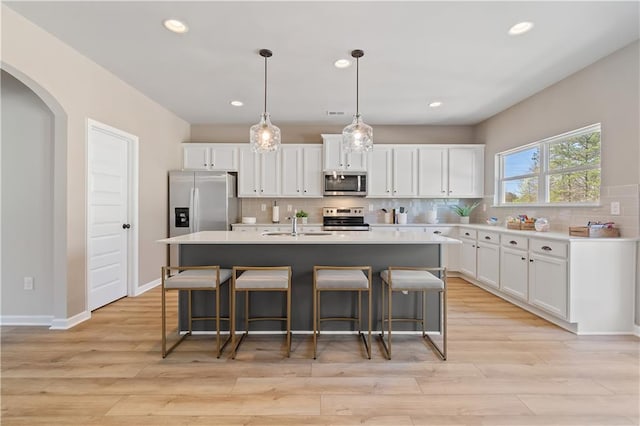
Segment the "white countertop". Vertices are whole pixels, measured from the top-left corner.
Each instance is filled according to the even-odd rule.
[[[357,231],[345,232],[341,231],[333,232],[328,235],[302,235],[293,237],[289,235],[267,236],[260,232],[209,231],[199,232],[176,237],[159,240],[157,242],[169,244],[460,244],[459,240],[422,232],[367,232]]]

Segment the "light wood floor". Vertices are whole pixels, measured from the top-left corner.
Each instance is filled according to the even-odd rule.
[[[364,360],[361,343],[353,336],[321,335],[317,361],[311,359],[311,336],[294,335],[291,359],[282,359],[282,337],[251,336],[245,341],[235,361],[228,359],[228,349],[220,360],[214,357],[211,336],[196,336],[182,344],[164,361],[160,354],[160,292],[157,288],[137,298],[126,298],[94,312],[91,320],[67,331],[51,331],[42,327],[2,327],[2,425],[366,425],[637,425],[639,421],[639,340],[633,337],[579,337],[554,326],[457,278],[450,282],[449,313],[450,334],[449,361],[443,362],[415,336],[395,336],[393,361],[384,361],[378,341],[373,346],[373,360]]]

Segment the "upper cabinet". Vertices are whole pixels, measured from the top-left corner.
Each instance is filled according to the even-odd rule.
[[[280,163],[281,151],[260,154],[254,153],[248,145],[239,148],[238,197],[271,197],[280,195]]]
[[[418,148],[418,167],[419,171],[418,186],[418,196],[433,198],[479,198],[484,196],[484,145],[452,145],[448,146],[442,145],[423,145]]]
[[[313,145],[281,145],[281,195],[288,197],[323,197],[322,184],[322,145],[315,144]]]
[[[418,167],[418,149],[414,146],[375,145],[368,159],[368,197],[417,197]]]
[[[367,153],[348,153],[343,151],[342,146],[342,134],[322,134],[324,154],[323,159],[323,170],[328,171],[338,170],[353,171],[367,171]]]
[[[183,169],[188,170],[234,171],[238,171],[238,165],[239,151],[238,144],[220,144],[198,143],[185,143],[183,146]]]

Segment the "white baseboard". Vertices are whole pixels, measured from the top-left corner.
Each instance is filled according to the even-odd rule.
[[[636,337],[640,337],[640,325],[635,325],[634,323],[634,328],[633,333]]]
[[[152,289],[161,284],[161,278],[152,281],[136,288],[133,295],[135,297],[140,295]]]
[[[69,318],[57,319],[53,319],[50,324],[51,325],[50,330],[65,330],[73,327],[91,318],[91,311],[84,311]]]
[[[54,317],[50,315],[2,315],[0,318],[0,325],[5,326],[50,326]]]

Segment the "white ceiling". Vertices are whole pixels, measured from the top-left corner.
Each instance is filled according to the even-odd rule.
[[[269,61],[268,109],[275,124],[347,124],[355,110],[355,66],[340,70],[332,65],[337,58],[348,58],[352,49],[364,49],[365,55],[360,61],[360,111],[368,124],[474,124],[503,110],[639,38],[639,2],[478,2],[364,2],[329,1],[265,2],[204,2],[3,2],[190,123],[256,123],[263,108],[263,60],[256,52],[265,47],[275,53]],[[191,30],[180,36],[166,31],[161,23],[167,18],[183,19]],[[515,23],[526,20],[536,23],[533,31],[517,37],[507,36],[507,30]],[[434,99],[445,103],[440,109],[426,107]],[[328,117],[326,111],[345,111],[345,116]],[[231,107],[230,100],[243,100],[244,107]]]

